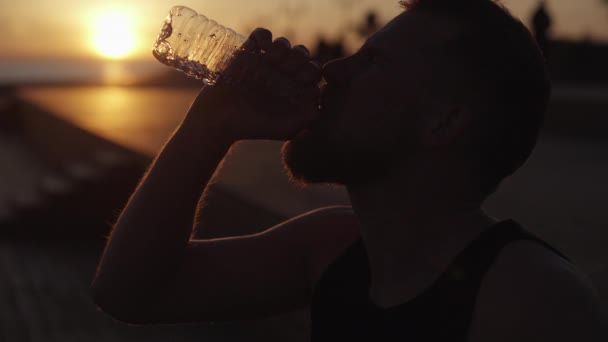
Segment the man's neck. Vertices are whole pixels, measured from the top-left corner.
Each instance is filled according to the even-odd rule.
[[[433,187],[440,184],[428,185],[423,180],[405,185],[392,182],[362,186],[347,186],[353,208],[361,224],[361,233],[368,257],[372,283],[370,293],[376,293],[377,298],[387,303],[411,296],[422,290],[444,272],[457,255],[486,228],[498,221],[486,215],[480,208],[481,201],[454,186],[445,185],[441,190]]]

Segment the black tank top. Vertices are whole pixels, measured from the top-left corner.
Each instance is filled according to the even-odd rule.
[[[361,238],[354,242],[325,270],[315,287],[312,297],[311,308],[311,342],[335,341],[406,342],[431,341],[466,341],[475,305],[475,299],[483,277],[488,270],[503,247],[510,242],[523,239],[536,241],[569,261],[563,254],[536,236],[524,229],[513,220],[504,220],[486,229],[455,258],[445,272],[425,291],[405,303],[387,308],[380,308],[371,301],[369,295],[370,276],[365,249]]]

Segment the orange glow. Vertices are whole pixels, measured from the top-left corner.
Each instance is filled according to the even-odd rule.
[[[126,57],[133,53],[136,48],[136,36],[134,30],[134,26],[131,17],[126,13],[115,10],[99,13],[93,22],[94,35],[92,40],[95,50],[102,56],[107,58],[118,59]]]
[[[349,51],[359,48],[359,42],[351,42],[349,34],[364,18],[365,11],[374,10],[382,24],[402,12],[395,0],[386,1],[368,0],[343,0],[337,1],[315,0],[298,1],[272,0],[259,1],[223,0],[212,1],[188,0],[173,1],[75,0],[21,0],[10,3],[10,9],[0,22],[0,28],[5,39],[0,40],[0,59],[96,58],[111,59],[152,60],[151,48],[159,32],[166,14],[174,4],[187,6],[246,36],[256,27],[267,27],[277,36],[285,36],[292,39],[292,43],[304,44],[312,49],[320,36],[331,40],[344,39],[349,43]],[[549,11],[553,18],[552,37],[563,39],[580,39],[585,38],[608,41],[608,6],[604,0],[555,1],[547,1]],[[502,0],[504,4],[525,23],[529,24],[533,11],[538,4],[538,0]]]
[[[87,131],[141,153],[151,156],[155,156],[169,137],[172,131],[179,125],[198,89],[194,88],[180,89],[158,88],[118,87],[103,86],[97,87],[35,87],[21,89],[19,95],[37,105],[48,110],[55,115]]]

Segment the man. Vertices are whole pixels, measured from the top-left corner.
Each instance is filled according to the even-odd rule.
[[[550,42],[549,31],[551,27],[551,18],[547,10],[545,1],[540,1],[534,13],[532,18],[533,32],[535,38],[541,49],[546,56],[547,53],[547,48]]]
[[[120,320],[136,324],[255,319],[311,306],[312,341],[419,341],[448,340],[471,341],[606,341],[605,322],[596,292],[587,277],[558,252],[510,220],[500,221],[485,214],[480,206],[504,179],[523,164],[534,146],[549,95],[549,86],[541,55],[529,32],[500,6],[488,0],[421,0],[405,2],[406,10],[369,39],[355,55],[325,64],[321,73],[327,84],[322,90],[320,110],[317,104],[319,71],[302,46],[291,47],[285,38],[272,41],[270,32],[260,28],[251,34],[245,53],[236,58],[227,74],[234,82],[203,88],[180,126],[147,173],[115,225],[92,287],[95,302],[105,311]],[[353,207],[321,208],[296,217],[255,235],[206,240],[190,239],[198,200],[232,143],[242,139],[286,140],[282,150],[285,168],[297,184],[334,183],[346,185]],[[195,222],[204,230],[206,222]]]

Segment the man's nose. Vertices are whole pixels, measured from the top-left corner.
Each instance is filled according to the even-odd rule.
[[[322,73],[323,77],[328,84],[334,84],[338,85],[347,83],[352,73],[348,71],[348,67],[347,60],[344,58],[340,59],[337,59],[330,61],[323,65],[322,69]]]

